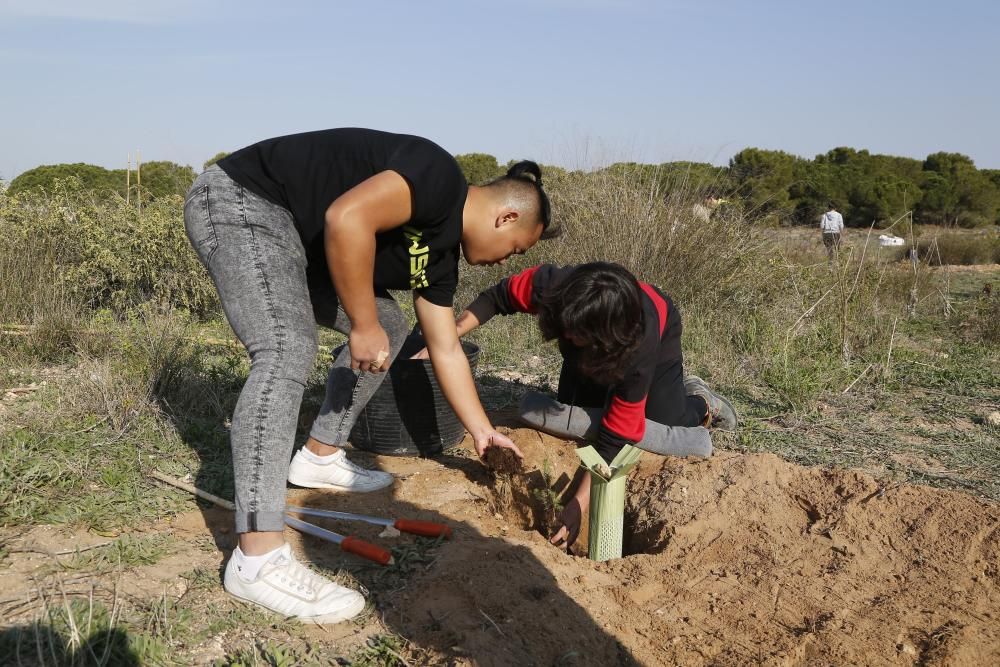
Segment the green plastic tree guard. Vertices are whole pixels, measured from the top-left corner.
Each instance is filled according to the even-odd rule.
[[[625,489],[628,472],[638,463],[643,450],[625,445],[609,466],[591,445],[576,450],[582,466],[587,469],[591,477],[589,520],[589,558],[596,561],[602,561],[622,557],[623,539]]]

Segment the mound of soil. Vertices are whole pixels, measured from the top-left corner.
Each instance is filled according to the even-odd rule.
[[[470,539],[443,547],[435,567],[393,601],[405,635],[422,646],[448,646],[449,659],[469,658],[469,664],[677,664],[681,665],[812,664],[1000,664],[1000,508],[967,495],[915,486],[887,486],[857,471],[799,467],[771,455],[739,455],[719,451],[711,460],[678,460],[646,455],[631,477],[627,504],[625,558],[600,564],[565,554],[547,544],[517,502],[499,521],[523,530],[500,530],[503,540]],[[556,448],[569,453],[554,461],[554,472],[573,473],[572,446],[528,432],[514,432],[530,476]],[[497,534],[487,514],[478,525],[485,534]]]
[[[501,507],[497,477],[472,456],[408,459],[351,454],[352,458],[397,474],[397,484],[380,494],[335,494],[313,490],[290,490],[290,503],[378,515],[443,521],[454,527],[455,537],[394,571],[368,565],[326,543],[290,532],[286,534],[301,557],[331,571],[346,570],[365,586],[377,612],[356,623],[302,632],[332,655],[350,654],[351,643],[377,633],[393,632],[407,639],[412,664],[485,665],[803,665],[807,664],[1000,665],[1000,507],[960,493],[906,485],[889,485],[852,470],[799,467],[768,454],[740,455],[719,450],[710,460],[676,460],[645,454],[630,477],[626,513],[626,558],[600,563],[564,553],[546,542],[540,490],[560,486],[579,466],[571,444],[523,429],[510,434],[526,456],[522,473],[505,476],[510,497]],[[9,599],[32,599],[34,558],[12,552],[0,577]],[[186,568],[200,558],[210,570],[224,558],[217,550],[201,548],[179,517],[167,527],[188,549],[177,548]],[[153,602],[178,582],[178,569],[169,562],[134,569],[127,580],[149,582]],[[404,534],[395,542],[378,536],[378,527],[342,526],[390,548],[426,549]],[[206,591],[222,609],[231,603],[218,585]],[[219,545],[233,536],[202,521],[198,532],[212,530]],[[17,614],[26,618],[38,609],[19,606]],[[42,528],[21,539],[42,539]]]

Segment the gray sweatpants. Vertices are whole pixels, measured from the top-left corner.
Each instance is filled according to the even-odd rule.
[[[565,404],[538,392],[527,392],[520,401],[519,414],[522,421],[535,429],[558,437],[592,443],[597,440],[604,410],[600,408],[589,408]],[[652,453],[682,457],[692,456],[707,457],[711,456],[713,449],[709,431],[702,426],[690,427],[669,426],[647,419],[644,438],[634,446]]]
[[[185,226],[190,241],[213,279],[228,321],[250,355],[251,368],[232,417],[231,441],[234,475],[237,532],[283,530],[287,475],[304,387],[317,353],[317,323],[348,335],[351,325],[333,290],[307,286],[306,256],[291,213],[243,188],[215,165],[199,176],[186,197],[184,210]],[[385,373],[360,373],[350,369],[350,354],[340,354],[329,372],[324,403],[310,434],[322,442],[334,445],[345,443],[360,411],[385,377]],[[386,292],[376,298],[379,320],[390,338],[390,360],[396,357],[409,330],[404,314]]]

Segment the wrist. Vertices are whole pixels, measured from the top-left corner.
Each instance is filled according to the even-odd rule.
[[[481,423],[474,425],[471,427],[467,427],[474,440],[478,442],[489,438],[495,430],[489,422],[484,423],[486,424]]]
[[[377,332],[381,325],[380,324],[377,318],[372,318],[362,317],[364,318],[352,319],[351,326],[351,333],[356,333],[360,335],[367,335]]]

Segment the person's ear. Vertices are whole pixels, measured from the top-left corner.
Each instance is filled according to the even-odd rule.
[[[495,228],[500,228],[509,225],[517,223],[520,217],[517,211],[508,209],[500,211],[495,220]]]

